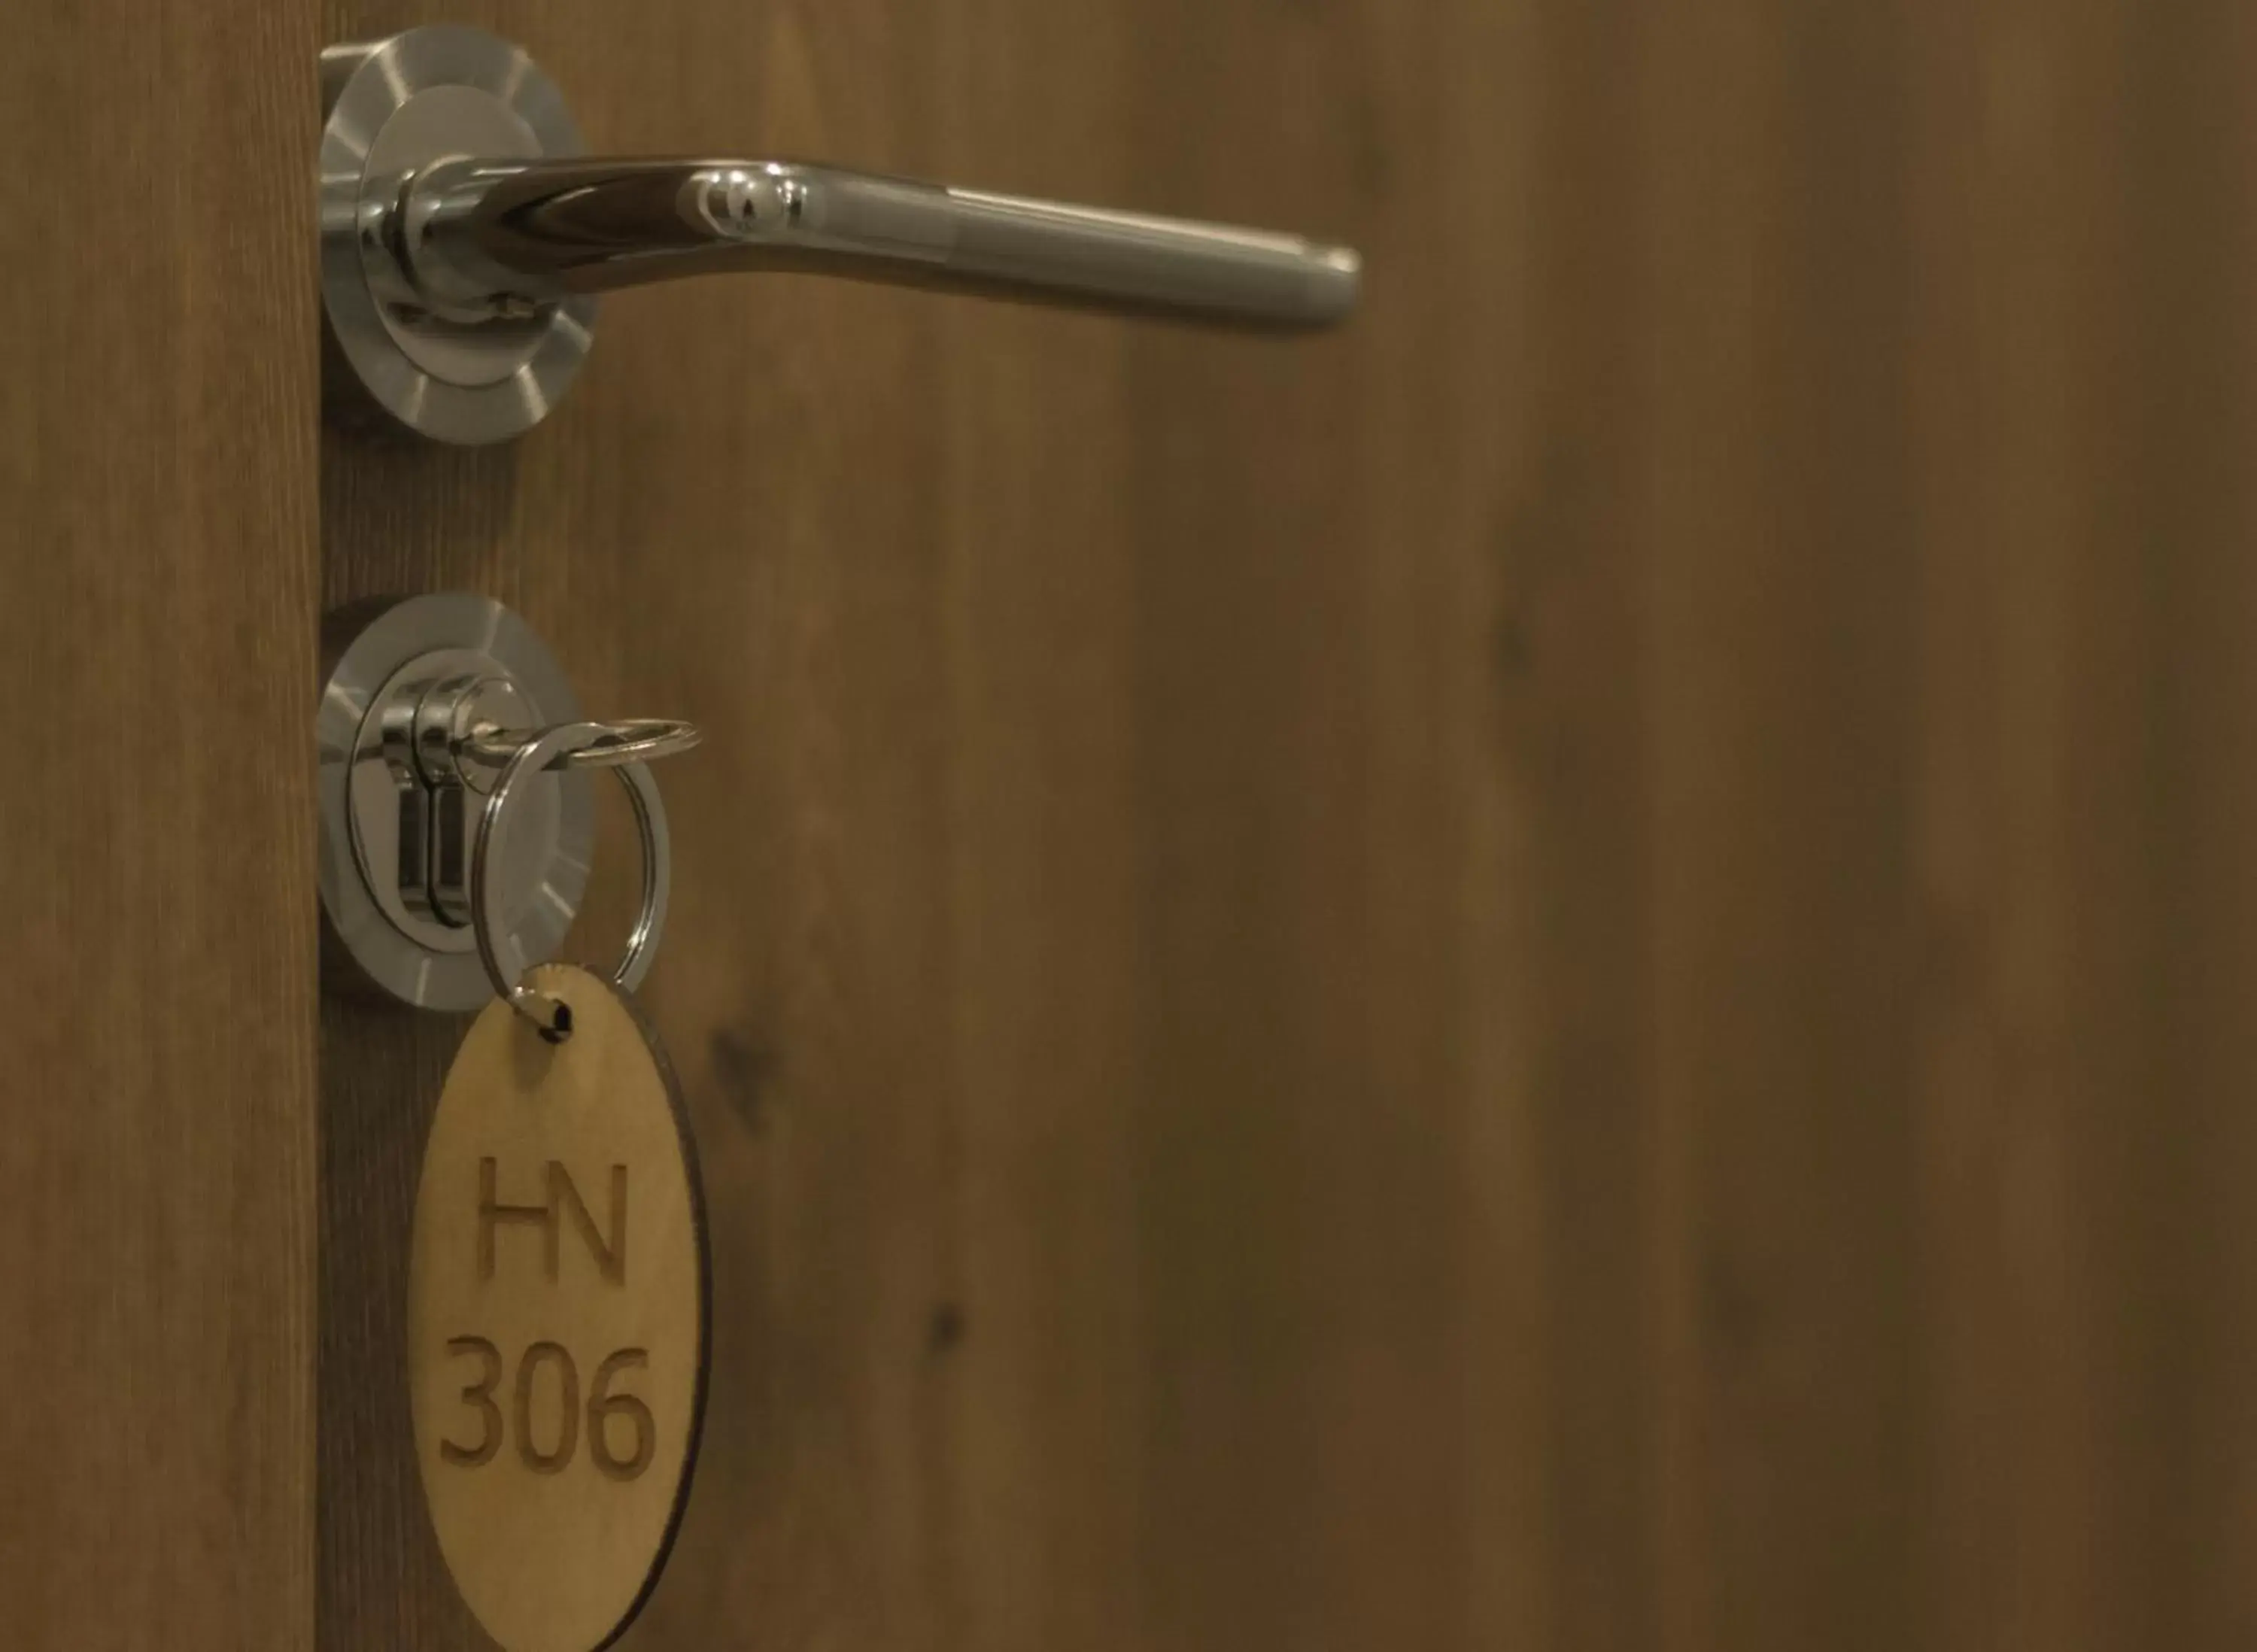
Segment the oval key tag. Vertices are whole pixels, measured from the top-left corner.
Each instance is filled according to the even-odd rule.
[[[594,1652],[623,1631],[657,1581],[686,1500],[702,1418],[707,1347],[708,1260],[700,1188],[688,1120],[663,1054],[629,1000],[602,978],[572,965],[548,964],[527,980],[570,1006],[570,1038],[551,1043],[506,1004],[495,1002],[478,1016],[449,1072],[430,1133],[416,1203],[407,1317],[414,1434],[424,1490],[440,1547],[465,1602],[504,1652]]]

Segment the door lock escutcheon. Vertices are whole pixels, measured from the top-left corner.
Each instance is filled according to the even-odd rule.
[[[490,772],[462,757],[465,742],[482,732],[520,731],[581,717],[581,707],[554,654],[515,613],[481,596],[451,593],[413,597],[386,608],[342,641],[316,718],[322,835],[321,893],[332,931],[366,976],[389,993],[427,1008],[474,1008],[490,995],[471,926],[467,868],[478,809]],[[592,802],[585,776],[566,773],[527,793],[510,854],[501,870],[508,924],[533,956],[549,956],[562,940],[586,891],[593,841]]]
[[[586,769],[613,766],[628,783],[645,848],[645,905],[622,984],[635,985],[663,918],[669,851],[663,809],[642,765],[697,743],[696,729],[676,722],[587,723],[556,660],[521,619],[497,603],[470,594],[414,597],[388,607],[343,640],[317,712],[322,900],[331,933],[375,985],[415,1006],[442,1010],[472,1009],[492,993],[494,957],[551,957],[577,914],[589,875],[594,834]],[[495,834],[492,801],[513,761],[536,742],[556,752],[516,790],[506,833]],[[488,854],[486,905],[481,913],[478,862],[481,830],[497,837]]]
[[[715,272],[799,271],[1113,311],[1168,314],[1271,330],[1320,327],[1344,319],[1357,300],[1361,262],[1354,250],[1279,233],[1019,197],[788,160],[714,158],[587,158],[560,90],[520,48],[475,28],[436,25],[322,53],[325,121],[319,165],[322,282],[331,335],[361,387],[402,424],[442,441],[474,444],[514,437],[543,418],[574,378],[591,342],[598,292]]]

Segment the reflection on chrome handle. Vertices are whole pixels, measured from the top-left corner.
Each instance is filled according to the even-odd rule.
[[[1360,265],[1354,251],[1278,234],[1044,201],[785,161],[721,158],[587,159],[561,89],[522,49],[476,28],[425,25],[377,41],[334,46],[323,53],[324,116],[317,167],[322,299],[342,373],[324,378],[341,414],[374,405],[410,429],[453,443],[484,443],[519,435],[541,421],[575,379],[591,344],[599,292],[709,272],[808,271],[1109,311],[1142,312],[1280,332],[1340,321],[1356,305]]]
[[[1355,306],[1360,263],[1354,251],[1278,234],[930,185],[799,163],[700,159],[559,159],[523,161],[448,160],[409,180],[400,199],[399,251],[406,275],[438,314],[463,321],[525,312],[572,295],[715,271],[807,271],[1113,310],[1161,312],[1251,326],[1305,328],[1341,320]]]

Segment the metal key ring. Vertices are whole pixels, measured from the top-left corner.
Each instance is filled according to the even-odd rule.
[[[499,995],[554,1042],[570,1034],[570,1008],[562,1001],[522,984],[530,966],[506,926],[500,881],[490,875],[490,862],[506,810],[521,778],[555,766],[557,759],[588,749],[614,733],[611,725],[582,722],[551,727],[516,750],[505,764],[479,816],[470,865],[470,893],[478,954]],[[647,972],[665,921],[670,883],[670,858],[665,812],[654,780],[638,761],[616,767],[634,813],[643,856],[641,904],[624,957],[612,978],[625,990],[636,988]]]
[[[702,740],[702,731],[692,723],[664,719],[631,719],[593,724],[603,731],[600,738],[582,747],[556,754],[545,766],[549,771],[618,766],[646,763],[690,750]],[[499,768],[548,730],[511,731],[483,724],[460,747],[461,755],[485,766]]]

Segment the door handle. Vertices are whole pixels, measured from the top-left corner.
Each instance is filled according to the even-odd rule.
[[[1318,326],[1341,319],[1355,304],[1359,267],[1355,252],[1294,237],[910,181],[796,162],[654,159],[441,163],[409,185],[403,251],[411,283],[475,316],[683,275],[800,269],[891,283],[1285,328]]]
[[[332,334],[364,387],[403,423],[442,440],[473,443],[512,437],[544,417],[575,374],[591,337],[595,294],[612,289],[711,272],[801,271],[1018,300],[1283,331],[1320,327],[1342,319],[1356,302],[1361,265],[1353,250],[1267,231],[1060,203],[776,159],[585,158],[559,90],[519,48],[474,29],[437,25],[323,54],[328,109],[321,166],[323,286]]]

